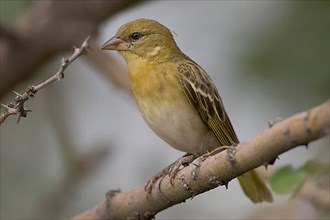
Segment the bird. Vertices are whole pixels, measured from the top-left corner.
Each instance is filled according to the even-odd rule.
[[[217,149],[221,146],[236,146],[239,142],[216,86],[204,69],[182,52],[176,43],[170,29],[155,20],[144,18],[140,18],[122,25],[113,37],[104,43],[101,49],[118,51],[125,60],[128,66],[130,82],[135,100],[141,115],[149,126],[157,135],[171,146],[178,150],[187,153],[179,160],[168,167],[166,171],[176,173],[179,167],[186,164],[197,157],[204,155]],[[273,201],[272,195],[265,183],[254,170],[241,174],[238,179],[243,191],[250,200],[255,203]],[[153,186],[151,185],[164,174],[156,175],[148,187]],[[185,156],[189,160],[184,160]]]

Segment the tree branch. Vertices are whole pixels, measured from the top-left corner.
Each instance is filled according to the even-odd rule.
[[[108,18],[123,9],[143,1],[141,0],[119,0],[115,1],[93,0],[68,0],[64,1],[34,1],[31,9],[17,19],[13,25],[8,25],[0,24],[0,61],[1,65],[0,74],[0,97],[9,92],[12,88],[20,82],[26,79],[36,72],[36,69],[56,54],[81,41],[87,36],[95,37],[98,33],[100,24]]]
[[[16,96],[14,100],[15,101],[15,105],[11,103],[6,105],[2,104],[1,105],[5,108],[5,112],[1,113],[0,116],[0,124],[1,124],[5,121],[8,116],[13,115],[18,115],[18,123],[21,117],[26,117],[28,112],[32,110],[25,109],[24,105],[27,100],[29,100],[30,97],[34,97],[37,92],[41,89],[45,87],[55,81],[60,81],[64,76],[64,72],[67,67],[75,60],[80,56],[86,53],[89,46],[88,41],[91,37],[87,37],[83,43],[80,48],[74,47],[74,52],[69,58],[65,59],[63,57],[61,65],[58,71],[52,76],[43,82],[37,85],[28,86],[28,87],[24,93],[22,94],[15,92]]]
[[[223,152],[210,157],[205,160],[197,170],[195,165],[191,165],[179,171],[178,175],[174,182],[174,187],[170,185],[170,180],[168,176],[163,179],[160,184],[157,181],[156,186],[150,195],[145,192],[143,187],[128,192],[112,191],[108,192],[105,200],[93,208],[72,218],[72,220],[93,219],[93,220],[132,219],[152,219],[159,212],[169,207],[182,202],[199,194],[225,184],[240,175],[250,170],[267,163],[281,154],[300,145],[305,145],[330,133],[330,100],[321,105],[302,113],[293,116],[277,123],[254,138],[248,141],[239,144],[235,155],[236,161],[234,164],[229,161],[227,153]]]

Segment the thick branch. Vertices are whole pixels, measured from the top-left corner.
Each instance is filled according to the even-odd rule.
[[[74,47],[74,52],[69,58],[65,59],[63,57],[61,65],[58,71],[48,79],[37,85],[29,86],[23,94],[18,94],[20,93],[15,92],[16,96],[14,100],[16,105],[12,104],[6,104],[8,105],[0,104],[5,108],[5,112],[1,113],[0,116],[0,124],[1,124],[5,121],[8,116],[13,115],[18,115],[18,122],[21,116],[22,117],[26,117],[28,110],[24,108],[25,103],[30,97],[34,97],[35,94],[41,89],[45,87],[55,81],[58,81],[64,77],[64,72],[67,67],[75,60],[80,56],[83,54],[85,54],[88,47],[88,41],[91,37],[87,37],[83,43],[80,48],[78,48]]]
[[[277,123],[254,138],[237,146],[236,156],[236,161],[233,165],[228,159],[226,151],[207,158],[197,170],[195,165],[191,165],[181,170],[178,174],[172,187],[169,178],[165,176],[160,185],[160,190],[154,189],[150,195],[146,194],[143,187],[127,192],[112,191],[107,194],[106,200],[99,204],[94,208],[72,218],[72,220],[93,219],[109,219],[152,219],[155,214],[169,207],[182,202],[199,194],[225,184],[245,172],[255,168],[268,162],[279,155],[297,146],[307,144],[312,141],[329,134],[330,130],[330,101],[310,110],[293,116]]]

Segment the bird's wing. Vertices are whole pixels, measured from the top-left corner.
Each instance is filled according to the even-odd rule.
[[[180,73],[180,82],[183,87],[184,92],[187,98],[191,104],[197,111],[200,115],[202,119],[206,124],[213,132],[217,138],[221,145],[231,145],[239,142],[228,116],[224,108],[222,101],[214,84],[211,79],[208,75],[201,67],[191,60],[186,60],[188,61],[178,63],[178,67],[177,68]]]

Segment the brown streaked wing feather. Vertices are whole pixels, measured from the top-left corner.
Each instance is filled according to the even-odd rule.
[[[205,71],[199,66],[191,60],[187,60],[178,64],[178,70],[180,73],[180,82],[184,89],[185,94],[191,104],[197,111],[200,115],[202,119],[206,124],[213,132],[217,138],[221,145],[231,145],[239,142],[228,116],[225,110],[221,99],[216,88],[211,79]]]

